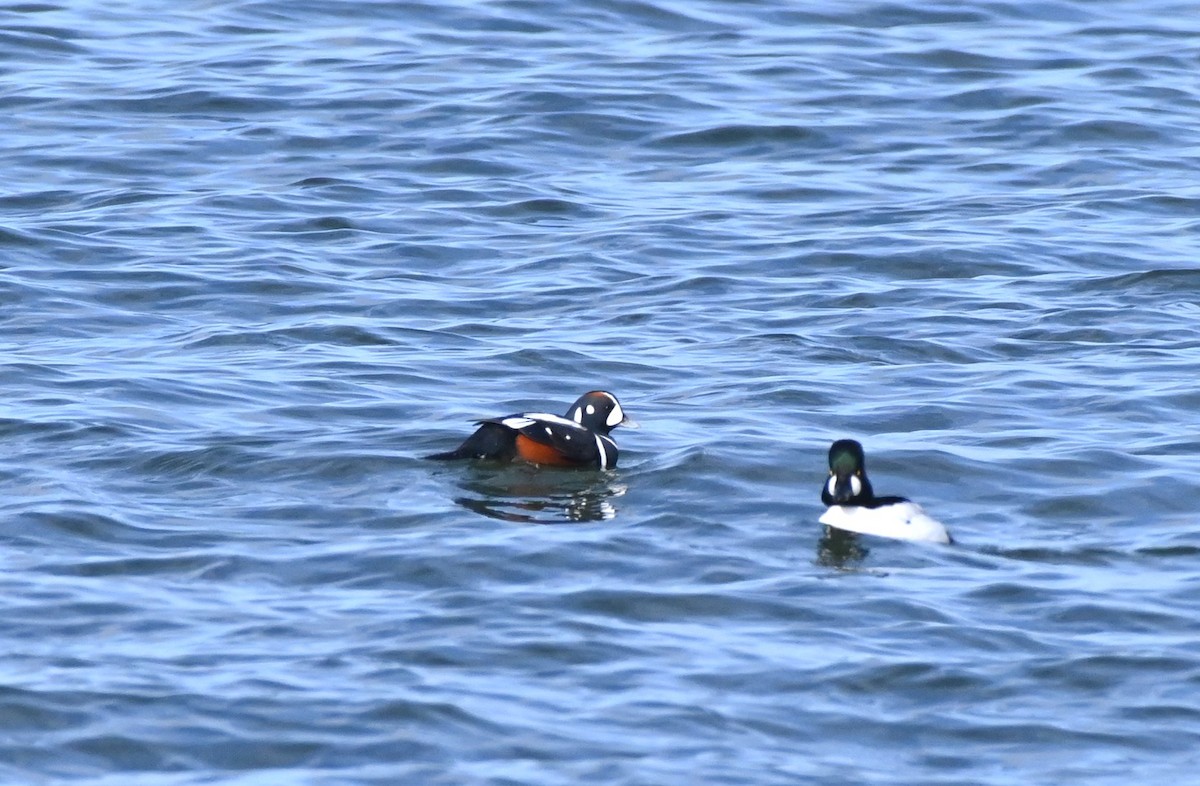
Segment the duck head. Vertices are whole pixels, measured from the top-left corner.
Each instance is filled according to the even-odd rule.
[[[638,424],[628,417],[614,394],[604,391],[591,391],[583,395],[568,409],[566,417],[599,434],[606,435],[618,426],[623,425],[629,428],[638,428]]]
[[[829,476],[822,490],[821,499],[827,506],[838,505],[855,505],[870,501],[873,497],[873,491],[865,472],[865,456],[861,443],[850,439],[836,440],[831,446],[828,454],[829,468]]]

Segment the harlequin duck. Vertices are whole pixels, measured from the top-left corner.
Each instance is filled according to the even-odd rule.
[[[523,413],[476,421],[480,428],[455,450],[426,457],[437,460],[472,459],[521,460],[540,465],[610,469],[617,465],[618,451],[616,444],[608,435],[618,425],[636,428],[637,424],[627,417],[615,396],[605,391],[592,391],[581,396],[568,410],[565,417],[544,413]]]
[[[905,498],[896,496],[876,497],[865,472],[865,457],[861,443],[850,439],[841,439],[833,443],[829,451],[830,476],[822,489],[821,498],[827,509],[819,519],[821,523],[842,530],[898,539],[942,543],[952,543],[952,539],[944,525],[927,515],[919,505]]]

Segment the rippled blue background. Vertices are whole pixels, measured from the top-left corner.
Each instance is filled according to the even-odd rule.
[[[194,2],[170,5],[132,1],[0,5],[0,336],[1,348],[0,782],[148,784],[877,784],[1188,783],[1200,764],[1200,436],[1200,242],[1200,14],[1192,2],[625,2]],[[473,418],[530,409],[558,411],[592,387],[613,389],[643,429],[617,432],[622,467],[609,474],[436,464],[419,457],[457,444]],[[914,496],[955,532],[954,548],[825,538],[816,520],[828,441],[849,435],[865,442],[877,491]]]

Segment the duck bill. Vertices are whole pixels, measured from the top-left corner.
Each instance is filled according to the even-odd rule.
[[[833,490],[831,495],[835,504],[843,504],[855,498],[861,490],[861,485],[853,474],[836,474]]]
[[[626,428],[635,429],[639,429],[641,424],[626,415],[619,421],[618,425]]]

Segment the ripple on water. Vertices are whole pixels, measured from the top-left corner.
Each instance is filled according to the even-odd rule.
[[[1195,563],[1197,275],[1194,265],[1196,109],[1192,17],[1169,4],[787,5],[307,4],[264,2],[160,15],[113,3],[7,7],[11,78],[1,202],[4,480],[0,781],[515,783],[823,783],[1116,783],[1190,780],[1196,765]],[[643,429],[617,432],[622,465],[610,474],[424,462],[466,436],[472,419],[524,410],[558,411],[595,386],[615,391]],[[948,524],[958,543],[943,549],[823,531],[817,520],[829,441],[849,435],[866,443],[878,492],[911,495]]]

